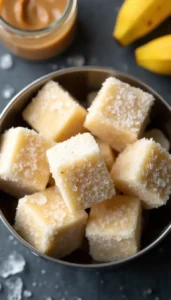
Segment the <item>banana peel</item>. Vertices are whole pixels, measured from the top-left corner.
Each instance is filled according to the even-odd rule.
[[[158,74],[167,75],[171,75],[171,34],[156,39],[136,49],[135,52],[136,61],[138,65],[149,70]]]
[[[147,34],[153,30],[161,23],[170,16],[171,12],[171,0],[125,0],[119,12],[113,34],[113,36],[121,45],[125,46],[142,37]]]

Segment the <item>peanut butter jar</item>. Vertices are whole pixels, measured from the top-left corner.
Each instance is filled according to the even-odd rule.
[[[3,0],[8,1],[8,5],[5,11],[5,7],[2,2],[0,22],[0,37],[7,48],[16,55],[29,60],[44,60],[52,57],[64,51],[73,41],[75,33],[77,14],[77,0],[71,0],[65,1],[61,0],[62,4],[66,3],[66,4],[62,12],[57,9],[53,10],[50,18],[47,10],[51,10],[51,5],[58,3],[56,0],[11,0]],[[9,6],[11,1],[11,6],[15,2],[15,7]],[[26,7],[24,5],[28,5],[28,2],[30,6]],[[21,9],[19,4],[23,5]],[[10,13],[10,9],[11,7],[11,16]]]

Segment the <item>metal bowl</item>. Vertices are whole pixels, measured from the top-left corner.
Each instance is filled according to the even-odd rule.
[[[21,112],[30,100],[37,92],[48,80],[52,79],[57,81],[86,107],[86,97],[89,92],[99,90],[103,81],[109,76],[113,76],[119,79],[154,95],[156,101],[151,113],[151,121],[150,126],[160,128],[166,135],[171,142],[171,109],[161,96],[149,87],[136,79],[132,77],[117,71],[113,71],[108,69],[87,67],[83,68],[74,68],[52,73],[37,80],[28,86],[15,96],[0,115],[0,133],[13,126],[27,126],[23,121],[21,117]],[[117,262],[101,263],[93,262],[88,254],[86,242],[83,248],[77,251],[65,258],[60,260],[44,255],[39,252],[21,237],[17,233],[13,228],[17,200],[11,196],[0,191],[0,215],[3,222],[12,234],[33,253],[40,256],[45,259],[62,265],[76,267],[93,269],[100,268],[107,268],[116,266],[132,260],[145,253],[156,245],[171,229],[171,201],[168,201],[167,205],[160,208],[149,211],[144,211],[143,218],[143,228],[141,248],[139,252],[133,256]]]

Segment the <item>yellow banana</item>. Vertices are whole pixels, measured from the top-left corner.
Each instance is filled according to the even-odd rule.
[[[171,75],[171,34],[156,39],[136,49],[135,53],[137,64],[151,71],[159,74],[170,75]]]
[[[145,35],[150,32],[154,29],[171,14],[171,0],[125,0],[119,12],[114,30],[113,35],[116,39],[121,45],[125,46],[129,44],[135,40]]]

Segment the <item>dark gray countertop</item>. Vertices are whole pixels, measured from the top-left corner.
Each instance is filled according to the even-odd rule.
[[[1,222],[0,225],[0,261],[6,258],[7,254],[14,250],[21,253],[27,261],[25,271],[20,275],[24,283],[24,288],[34,292],[31,299],[42,300],[48,296],[55,300],[84,300],[109,299],[118,300],[122,299],[135,300],[149,299],[162,300],[167,300],[171,299],[171,286],[170,282],[171,274],[171,236],[169,236],[156,248],[146,255],[139,259],[135,260],[121,268],[103,272],[95,272],[67,269],[40,259],[33,255],[23,246],[16,241],[9,238],[10,234]],[[60,68],[66,65],[66,57],[80,54],[84,56],[86,60],[86,65],[98,65],[113,68],[133,75],[147,83],[163,96],[165,100],[171,104],[171,81],[170,77],[158,76],[138,67],[135,62],[134,57],[134,47],[164,33],[168,33],[171,28],[171,22],[168,20],[153,33],[135,44],[125,48],[118,46],[111,36],[118,9],[123,0],[79,0],[79,27],[77,39],[71,48],[60,57],[58,57],[49,62],[35,63],[29,62],[13,57],[14,65],[12,69],[8,70],[0,70],[0,89],[1,93],[6,84],[10,84],[17,92],[35,79],[52,71],[54,63]],[[4,280],[0,279],[4,287],[0,295],[0,300],[6,300],[6,289],[4,284]],[[0,107],[1,111],[9,100],[5,99],[1,96]],[[8,52],[1,44],[0,46],[0,56]],[[36,282],[36,286],[32,285]]]

